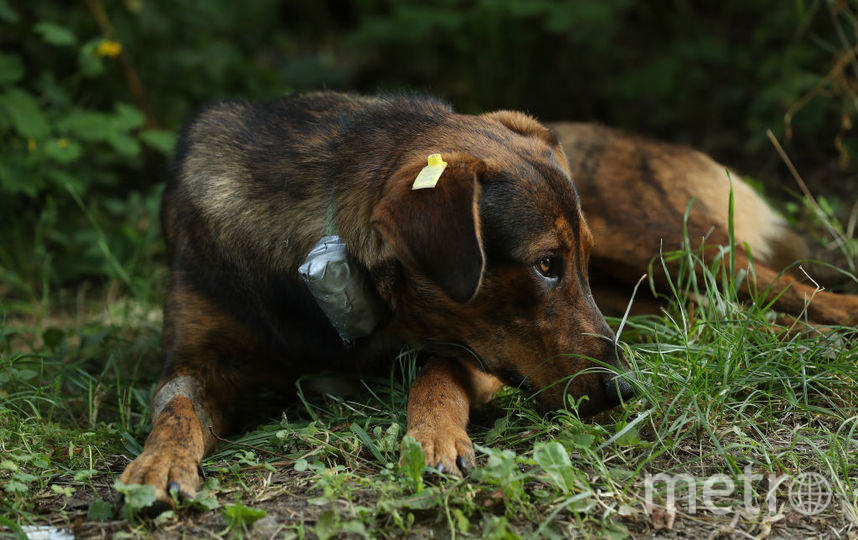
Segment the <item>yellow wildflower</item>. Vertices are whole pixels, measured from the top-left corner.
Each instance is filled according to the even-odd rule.
[[[37,146],[36,142],[33,138],[29,138],[27,142],[27,148],[29,152],[33,152],[36,148]]]
[[[119,42],[111,40],[102,40],[99,44],[96,50],[97,56],[102,57],[116,57],[120,54],[122,50],[122,46]]]
[[[57,145],[61,148],[68,146],[69,142],[69,138],[61,138],[57,141]]]

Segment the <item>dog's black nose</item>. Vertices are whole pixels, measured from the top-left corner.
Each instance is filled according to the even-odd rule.
[[[606,396],[611,403],[618,404],[633,397],[635,393],[634,387],[630,384],[629,380],[635,378],[631,372],[604,379],[603,383]]]

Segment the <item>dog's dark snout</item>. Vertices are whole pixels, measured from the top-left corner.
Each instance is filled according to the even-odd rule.
[[[603,382],[606,398],[613,404],[617,404],[630,399],[634,396],[635,390],[633,386],[629,381],[635,377],[630,371],[622,374],[607,378]]]
[[[625,357],[618,347],[614,344],[608,353],[612,364],[621,370],[615,375],[606,374],[602,380],[602,384],[606,400],[610,406],[617,405],[632,398],[636,392],[630,381],[634,380],[634,374],[630,371]]]

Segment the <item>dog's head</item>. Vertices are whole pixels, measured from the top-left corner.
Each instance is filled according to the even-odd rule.
[[[425,163],[425,156],[415,156],[390,179],[383,197],[374,210],[373,222],[393,251],[399,264],[394,291],[387,295],[399,320],[416,338],[461,343],[476,353],[483,368],[507,384],[537,395],[545,407],[563,408],[567,395],[577,400],[586,395],[578,410],[587,415],[613,406],[632,393],[629,384],[616,376],[625,364],[614,343],[614,335],[593,300],[588,281],[588,259],[594,240],[582,214],[564,154],[552,132],[523,113],[501,111],[477,117],[464,117],[467,125],[447,136],[446,143],[457,151],[442,153],[448,165],[435,188],[411,191],[411,184]]]

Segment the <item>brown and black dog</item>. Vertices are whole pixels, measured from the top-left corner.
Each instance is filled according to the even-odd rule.
[[[633,394],[613,334],[593,300],[588,279],[588,264],[599,282],[627,295],[663,243],[680,245],[683,215],[691,195],[699,200],[689,222],[689,236],[708,234],[709,242],[726,241],[727,180],[723,169],[702,154],[593,126],[566,124],[554,127],[559,136],[524,113],[501,111],[475,116],[457,114],[446,104],[429,98],[396,96],[373,98],[334,93],[315,93],[264,103],[220,102],[203,109],[186,127],[180,141],[175,176],[165,190],[162,219],[170,259],[171,281],[164,313],[164,372],[152,405],[153,427],[143,451],[122,473],[121,482],[152,484],[165,502],[172,492],[193,496],[200,481],[200,461],[215,445],[216,437],[242,424],[265,394],[289,395],[298,377],[316,370],[354,370],[377,359],[393,358],[404,345],[421,345],[424,364],[409,393],[406,431],[421,443],[429,465],[460,474],[475,462],[466,429],[470,407],[487,402],[504,383],[534,393],[546,408],[560,408],[582,397],[579,412],[586,415],[612,407]],[[346,346],[298,276],[298,267],[316,242],[334,228],[387,310],[374,333]],[[737,241],[749,243],[757,260],[756,279],[768,283],[778,278],[775,269],[795,256],[793,238],[778,215],[742,184],[737,182]],[[816,298],[809,316],[820,323],[848,323],[858,311],[858,297],[827,295]],[[435,152],[448,163],[435,188],[412,190],[412,183]],[[784,277],[778,306],[796,314],[802,309],[807,287]]]

